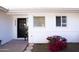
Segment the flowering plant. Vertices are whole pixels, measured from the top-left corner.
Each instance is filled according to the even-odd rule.
[[[67,41],[64,37],[58,36],[51,36],[46,38],[48,39],[46,40],[50,40],[49,41],[48,49],[51,51],[59,51],[67,47],[67,42],[65,41]]]

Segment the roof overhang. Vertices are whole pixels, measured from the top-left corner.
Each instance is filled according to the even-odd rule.
[[[4,13],[8,12],[8,9],[4,8],[5,7],[0,6],[0,11],[2,12],[6,12]]]
[[[11,13],[48,13],[57,12],[61,12],[64,13],[62,12],[75,13],[79,13],[79,8],[29,8],[23,9],[19,8],[21,9],[13,9],[8,11]]]

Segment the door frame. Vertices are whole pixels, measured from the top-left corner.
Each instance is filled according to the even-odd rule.
[[[17,30],[17,19],[20,18],[26,18],[26,22],[28,27],[28,16],[14,16],[14,21],[13,25],[14,23],[13,27],[13,31],[14,39],[23,39],[24,41],[24,38],[18,38],[17,33],[18,35]],[[29,30],[29,29],[28,28],[28,30]],[[28,36],[29,36],[29,35],[28,34]]]

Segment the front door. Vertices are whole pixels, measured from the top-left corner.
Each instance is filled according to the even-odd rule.
[[[25,24],[27,26],[26,22],[26,18],[17,18],[17,38],[25,38],[26,33],[26,29]]]

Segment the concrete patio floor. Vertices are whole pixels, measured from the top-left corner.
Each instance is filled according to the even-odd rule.
[[[1,46],[0,47],[0,52],[24,52],[22,51],[26,50],[28,44],[27,41],[21,40],[12,40],[10,41],[5,44]]]

